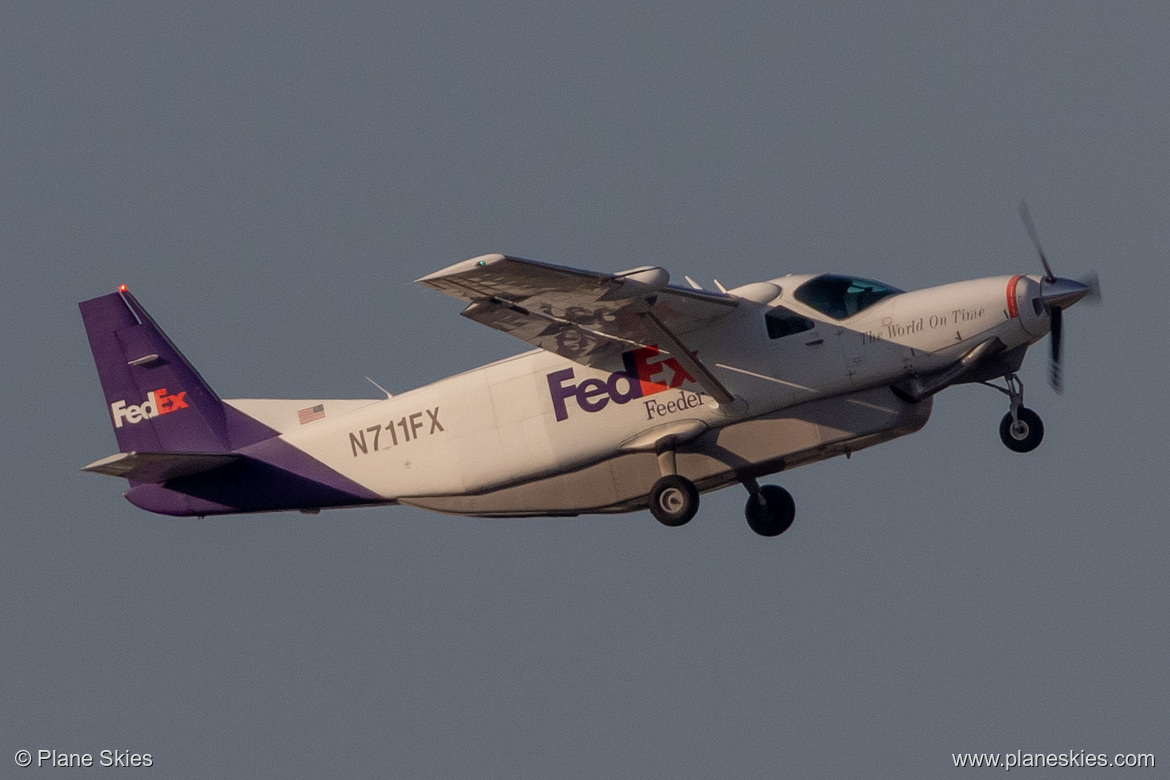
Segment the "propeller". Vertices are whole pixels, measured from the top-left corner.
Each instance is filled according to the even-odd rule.
[[[1035,247],[1046,273],[1045,280],[1050,283],[1056,281],[1056,278],[1052,271],[1039,240],[1037,232],[1032,221],[1028,207],[1025,200],[1021,200],[1019,210],[1021,219],[1029,236]]]
[[[1026,202],[1021,199],[1020,208],[1020,217],[1029,236],[1035,247],[1045,271],[1045,276],[1041,283],[1041,301],[1050,314],[1050,361],[1049,382],[1055,392],[1060,393],[1063,387],[1061,356],[1063,333],[1063,309],[1083,298],[1098,304],[1102,299],[1097,273],[1093,272],[1079,280],[1057,278],[1053,272],[1040,242]]]
[[[1055,305],[1050,312],[1050,344],[1051,350],[1049,372],[1049,381],[1054,391],[1058,393],[1062,393],[1062,372],[1061,357],[1063,308]]]

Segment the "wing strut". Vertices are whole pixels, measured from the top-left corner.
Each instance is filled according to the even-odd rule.
[[[670,347],[669,351],[687,371],[691,373],[716,401],[721,409],[729,413],[738,413],[746,410],[746,402],[730,393],[726,387],[711,373],[679,339],[674,333],[665,326],[650,309],[639,313]]]

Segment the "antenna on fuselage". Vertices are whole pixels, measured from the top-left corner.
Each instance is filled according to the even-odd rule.
[[[385,394],[387,399],[392,398],[392,394],[379,384],[370,377],[366,376],[367,381],[368,381]]]

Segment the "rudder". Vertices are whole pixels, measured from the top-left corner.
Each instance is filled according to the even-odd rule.
[[[237,447],[271,436],[274,432],[226,406],[124,285],[118,292],[83,301],[79,305],[119,447],[121,452],[179,452],[226,453]]]

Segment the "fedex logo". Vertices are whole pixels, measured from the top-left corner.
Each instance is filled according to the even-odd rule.
[[[679,387],[686,381],[696,381],[674,357],[655,358],[661,353],[655,344],[623,353],[624,371],[612,373],[607,380],[593,377],[573,385],[574,370],[569,368],[551,373],[547,377],[556,420],[562,421],[568,418],[568,399],[573,398],[580,409],[588,413],[601,411],[611,402],[622,405],[632,400]]]
[[[148,392],[146,401],[137,405],[129,405],[123,400],[111,404],[111,412],[116,428],[123,428],[123,421],[135,424],[145,419],[149,419],[181,409],[188,407],[185,397],[187,392],[181,391],[173,395],[168,395],[165,387]]]

